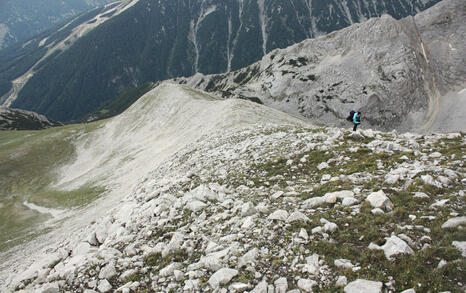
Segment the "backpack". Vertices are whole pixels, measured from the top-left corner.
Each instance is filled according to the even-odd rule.
[[[353,117],[356,112],[357,111],[351,110],[349,116],[345,119],[350,122],[354,121],[353,120]]]

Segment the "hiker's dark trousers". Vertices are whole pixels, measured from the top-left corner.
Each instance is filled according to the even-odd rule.
[[[354,123],[353,131],[356,131],[356,129],[358,125],[359,124],[356,124]]]

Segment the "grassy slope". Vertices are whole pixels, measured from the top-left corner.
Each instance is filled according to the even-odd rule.
[[[75,151],[72,137],[88,133],[98,127],[100,122],[86,125],[72,125],[39,131],[0,131],[0,250],[9,247],[29,234],[40,232],[32,226],[49,218],[48,214],[42,214],[32,211],[23,205],[24,200],[40,206],[58,209],[72,208],[87,203],[101,193],[102,189],[91,186],[84,186],[76,190],[68,191],[53,190],[50,185],[55,181],[58,175],[54,171],[61,165],[73,158]],[[15,241],[7,242],[13,238]]]

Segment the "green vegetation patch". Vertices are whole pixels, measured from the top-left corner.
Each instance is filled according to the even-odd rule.
[[[71,125],[38,131],[2,131],[0,137],[0,250],[10,247],[25,239],[44,232],[42,229],[37,230],[37,224],[51,218],[49,214],[40,213],[27,207],[23,204],[26,202],[40,206],[59,210],[83,205],[88,203],[103,193],[104,189],[96,186],[86,185],[74,190],[58,190],[50,186],[56,181],[58,176],[57,171],[62,166],[74,158],[76,154],[73,137],[91,132],[100,126],[100,122],[86,125]]]

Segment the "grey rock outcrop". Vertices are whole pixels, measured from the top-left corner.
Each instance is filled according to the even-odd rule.
[[[369,245],[369,249],[379,249],[383,250],[385,255],[387,259],[392,259],[392,257],[401,254],[414,254],[414,252],[408,244],[403,240],[396,236],[390,236],[392,237],[385,239],[387,240],[385,244],[381,246],[372,243]]]
[[[362,292],[369,293],[378,293],[382,292],[382,286],[383,286],[382,282],[379,282],[361,279],[357,279],[344,287],[344,292],[347,293],[358,293]]]
[[[466,223],[466,217],[464,216],[462,217],[457,217],[449,219],[441,226],[442,229],[455,228],[461,225],[465,225]]]
[[[36,130],[59,126],[63,125],[62,123],[51,120],[44,116],[33,112],[17,109],[12,109],[4,107],[0,107],[0,130]]]
[[[175,81],[218,94],[227,98],[234,97],[254,100],[258,98],[265,104],[325,125],[343,126],[347,123],[345,119],[351,109],[361,110],[363,114],[363,127],[375,127],[385,130],[425,130],[431,127],[439,111],[440,97],[450,90],[459,89],[464,86],[466,78],[466,52],[464,40],[466,32],[465,13],[466,9],[462,0],[445,0],[436,6],[413,17],[396,20],[387,15],[382,16],[315,39],[310,39],[282,50],[275,50],[263,57],[261,61],[243,69],[226,74],[204,76],[199,74],[189,78],[180,78]]]

